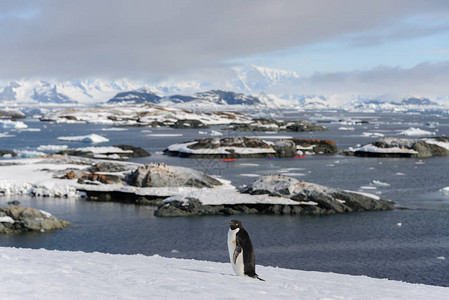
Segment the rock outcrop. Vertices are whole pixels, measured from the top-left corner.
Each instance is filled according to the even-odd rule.
[[[74,149],[64,150],[57,153],[57,154],[75,156],[91,158],[96,158],[116,160],[126,160],[124,159],[143,157],[150,156],[152,155],[142,148],[129,145],[122,144],[114,146],[106,147],[89,147]]]
[[[317,153],[337,153],[337,147],[333,141],[325,140],[301,139],[285,139],[273,142],[268,142],[258,138],[248,137],[227,137],[225,138],[201,138],[186,143],[170,145],[163,153],[167,155],[174,156],[200,158],[252,158],[275,157],[292,157],[302,152]]]
[[[97,185],[104,184],[122,184],[122,181],[125,177],[125,173],[131,172],[135,170],[135,166],[115,163],[111,161],[112,162],[103,162],[94,164],[94,165],[86,170],[82,170],[74,169],[69,171],[63,175],[58,178],[63,179],[78,179],[78,183],[81,184]]]
[[[318,208],[323,209],[325,214],[360,211],[383,210],[389,210],[394,208],[394,203],[390,201],[380,200],[377,196],[359,193],[351,191],[346,191],[327,187],[316,184],[300,181],[296,179],[282,175],[267,175],[259,178],[250,185],[241,190],[242,193],[257,194],[267,194],[273,196],[277,196],[286,197],[296,201],[307,202],[315,202]]]
[[[301,132],[320,131],[324,131],[328,130],[327,128],[304,120],[290,121],[279,121],[271,119],[265,119],[255,119],[254,122],[242,124],[234,124],[225,129],[229,130],[242,131],[282,131]]]
[[[6,157],[10,156],[8,157],[14,157],[18,155],[14,152],[10,150],[0,150],[0,157],[6,156]]]
[[[16,110],[6,109],[7,110],[1,109],[0,110],[0,119],[13,119],[13,120],[17,119],[21,119],[26,118],[26,115],[20,111]]]
[[[449,156],[449,137],[439,137],[427,138],[413,139],[389,137],[384,137],[372,143],[356,148],[350,148],[344,151],[343,154],[350,155],[368,157],[408,157],[423,158],[435,156]]]
[[[170,127],[178,129],[201,129],[208,128],[209,126],[202,122],[198,120],[194,119],[185,119],[183,120],[178,120],[170,126]]]
[[[127,181],[129,185],[140,187],[194,187],[201,188],[205,187],[210,188],[221,185],[223,184],[216,179],[201,172],[188,168],[171,166],[161,163],[152,163],[140,167],[127,177]]]
[[[290,141],[278,141],[273,143],[262,140],[258,138],[242,137],[227,137],[225,138],[201,138],[193,141],[180,144],[170,145],[164,152],[164,154],[174,156],[200,158],[249,158],[272,157],[291,157],[296,155],[296,148],[294,143]]]
[[[17,206],[6,207],[0,208],[0,233],[17,233],[33,231],[47,231],[63,229],[71,223],[60,219],[53,216],[49,213],[41,210]]]
[[[293,178],[281,175],[269,175],[260,177],[250,185],[240,190],[240,192],[255,195],[267,195],[277,197],[284,197],[298,202],[298,205],[256,203],[257,204],[239,204],[203,205],[198,199],[190,198],[186,202],[176,201],[170,201],[156,211],[155,216],[181,216],[214,215],[257,214],[300,215],[326,215],[338,213],[390,210],[394,209],[394,202],[379,199],[377,196],[350,191],[346,191],[327,187],[311,183],[303,182]]]
[[[332,154],[337,153],[338,149],[337,148],[336,143],[330,140],[325,140],[307,139],[294,138],[290,139],[286,139],[292,141],[296,144],[296,149],[304,152],[308,152],[318,154],[323,153],[328,154]]]

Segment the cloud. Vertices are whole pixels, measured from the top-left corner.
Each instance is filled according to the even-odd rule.
[[[441,62],[439,63],[422,63],[417,65],[412,68],[405,68],[381,66],[373,69],[360,71],[319,74],[306,78],[302,79],[302,93],[315,93],[327,95],[336,94],[360,94],[376,96],[386,94],[396,95],[400,97],[407,95],[426,96],[426,97],[449,96],[449,62]]]
[[[228,60],[255,54],[272,52],[370,31],[395,25],[399,20],[417,15],[436,16],[448,10],[449,2],[433,0],[421,1],[397,0],[362,1],[356,0],[289,1],[249,0],[212,1],[208,0],[138,0],[132,1],[104,0],[48,1],[13,1],[0,9],[0,16],[27,16],[14,18],[8,17],[0,18],[0,79],[10,79],[26,77],[74,79],[99,76],[114,78],[145,78],[158,79],[219,65]],[[405,35],[405,27],[393,35]],[[427,34],[427,27],[416,33]]]

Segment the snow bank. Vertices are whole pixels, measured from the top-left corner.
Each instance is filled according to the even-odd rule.
[[[434,144],[442,148],[444,148],[448,150],[449,150],[449,142],[438,141],[434,139],[424,139],[424,141],[428,144]]]
[[[421,285],[388,280],[338,274],[295,270],[258,266],[256,272],[267,281],[261,281],[246,277],[235,276],[229,263],[222,263],[184,259],[166,258],[157,256],[129,255],[113,255],[109,254],[6,248],[0,248],[0,261],[2,266],[0,292],[0,298],[12,300],[32,298],[37,300],[44,299],[202,299],[368,299],[447,299],[449,295],[449,288]],[[224,239],[227,232],[224,228]]]
[[[108,141],[110,140],[106,138],[97,134],[89,134],[91,135],[81,136],[72,136],[62,137],[58,137],[58,140],[75,142],[94,143],[110,142]]]
[[[86,160],[85,164],[53,163],[51,159],[47,160],[43,159],[19,159],[15,160],[10,160],[6,163],[0,165],[0,194],[11,195],[17,194],[22,195],[49,196],[74,197],[78,196],[77,190],[108,192],[117,191],[115,192],[131,193],[142,196],[172,197],[171,200],[186,201],[187,197],[197,198],[205,205],[238,204],[253,204],[257,203],[274,204],[298,205],[298,202],[286,198],[278,197],[271,197],[267,195],[256,195],[242,194],[228,181],[222,180],[223,186],[212,188],[174,187],[140,187],[117,184],[98,185],[78,184],[76,179],[57,179],[71,170],[83,170],[92,165],[91,160]],[[140,165],[136,164],[136,168]]]
[[[2,216],[4,217],[0,217],[0,223],[9,223],[13,224],[15,222],[14,219],[13,219],[9,216]]]
[[[45,163],[44,160],[36,159],[9,160],[7,165],[0,165],[0,194],[9,195],[24,195],[47,196],[72,197],[78,196],[75,186],[77,180],[60,179],[54,178],[55,173],[62,170],[71,169],[83,169],[87,165],[71,164],[57,164]]]

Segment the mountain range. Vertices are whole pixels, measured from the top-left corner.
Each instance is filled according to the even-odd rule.
[[[219,83],[215,82],[189,81],[170,82],[164,81],[153,83],[125,80],[117,80],[113,81],[100,79],[77,81],[51,81],[23,80],[10,82],[0,88],[0,102],[3,106],[14,105],[58,104],[77,105],[92,105],[102,103],[137,102],[165,103],[179,105],[187,104],[199,106],[212,105],[240,105],[255,106],[260,105],[282,107],[292,106],[306,108],[342,108],[352,110],[400,110],[404,107],[421,108],[425,106],[436,107],[447,101],[442,100],[434,101],[424,97],[407,96],[402,99],[393,98],[383,95],[376,97],[365,97],[361,95],[307,95],[299,93],[285,93],[281,91],[291,91],[293,86],[299,86],[301,81],[300,76],[294,72],[268,68],[252,65],[233,66],[229,69],[234,75],[228,80]]]

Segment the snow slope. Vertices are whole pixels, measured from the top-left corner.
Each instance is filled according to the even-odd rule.
[[[6,248],[0,248],[0,263],[2,267],[0,274],[0,298],[12,300],[21,299],[185,299],[361,299],[447,299],[449,295],[449,288],[413,284],[383,279],[374,279],[362,276],[355,276],[257,266],[256,271],[266,282],[250,278],[234,276],[230,263],[219,263],[213,262],[138,255],[113,255],[109,254]]]

